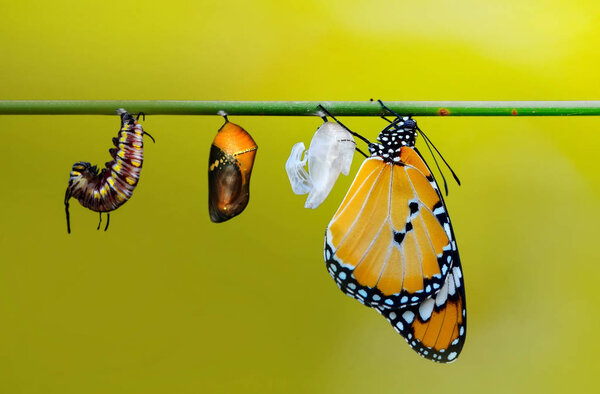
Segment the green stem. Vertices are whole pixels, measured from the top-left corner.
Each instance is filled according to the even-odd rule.
[[[11,115],[23,114],[32,115],[48,115],[52,114],[69,115],[113,115],[118,108],[124,108],[133,113],[143,112],[149,115],[218,115],[221,110],[230,115],[286,116],[312,116],[319,115],[317,105],[321,104],[334,115],[345,116],[377,116],[385,114],[377,102],[363,101],[205,101],[143,100],[96,100],[64,101],[42,100],[14,101],[0,101],[0,114]],[[419,116],[556,116],[579,115],[600,115],[600,101],[386,101],[385,104],[398,113]]]

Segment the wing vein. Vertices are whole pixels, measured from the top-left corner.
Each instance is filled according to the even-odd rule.
[[[358,193],[358,192],[363,186],[366,180],[374,173],[379,169],[375,168],[363,179],[357,189],[356,188],[357,192],[352,196],[348,202],[340,212],[335,214],[333,220],[332,218],[332,222],[334,221],[340,216],[344,213],[350,204],[356,197]],[[379,171],[381,172],[384,170],[382,169]]]
[[[367,204],[370,197],[385,168],[385,165],[377,177],[377,178],[371,187],[360,209],[351,225],[349,226],[348,230],[338,245],[335,252],[342,246],[347,239],[349,235],[363,213],[364,209]]]

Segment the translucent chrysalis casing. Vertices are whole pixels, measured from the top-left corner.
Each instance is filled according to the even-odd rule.
[[[309,194],[304,207],[315,209],[324,201],[332,189],[340,173],[348,176],[356,145],[352,134],[337,123],[325,121],[316,131],[311,141],[310,146],[302,160],[302,154],[306,148],[302,142],[295,144],[285,166],[293,192],[297,194]],[[304,168],[308,164],[309,172]]]
[[[255,141],[244,129],[234,123],[227,122],[220,128],[212,144],[209,157],[209,210],[210,218],[214,223],[224,222],[240,214],[248,204],[249,198],[249,183],[257,148]]]

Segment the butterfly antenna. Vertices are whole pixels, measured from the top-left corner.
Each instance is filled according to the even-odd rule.
[[[430,146],[431,145],[440,157],[444,163],[451,172],[458,185],[462,185],[458,177],[446,160],[443,157],[443,156],[433,143],[418,126],[416,128],[422,136],[433,158],[437,168],[443,178],[446,195],[448,195],[447,183],[438,163],[432,150]],[[401,119],[400,115],[385,105],[381,100],[377,100],[382,107],[386,110],[393,115],[397,117],[397,119]],[[396,120],[391,121],[384,116],[380,117],[390,123],[386,128],[390,128],[395,124]]]
[[[323,106],[319,104],[318,107],[330,117],[335,120],[335,121],[349,132],[354,136],[360,139],[367,144],[372,144],[369,140],[357,133],[352,131],[335,117],[326,110]]]
[[[451,172],[455,180],[460,187],[461,183],[458,177],[446,160],[444,158],[440,152],[435,146],[433,143],[420,128],[417,127],[417,129],[421,135],[423,135],[425,141],[430,143],[438,154],[444,163]]]
[[[429,150],[433,158],[435,164],[443,180],[445,192],[446,192],[446,196],[448,196],[448,189],[447,182],[442,171],[430,146],[427,138],[424,138],[425,143]]]

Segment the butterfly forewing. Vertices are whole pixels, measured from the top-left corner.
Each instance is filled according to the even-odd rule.
[[[346,196],[327,228],[325,243],[325,259],[329,272],[343,291],[366,305],[387,309],[419,304],[438,292],[444,283],[453,264],[456,249],[450,224],[441,196],[431,173],[417,151],[409,147],[401,147],[399,161],[393,162],[374,156],[365,160]]]

